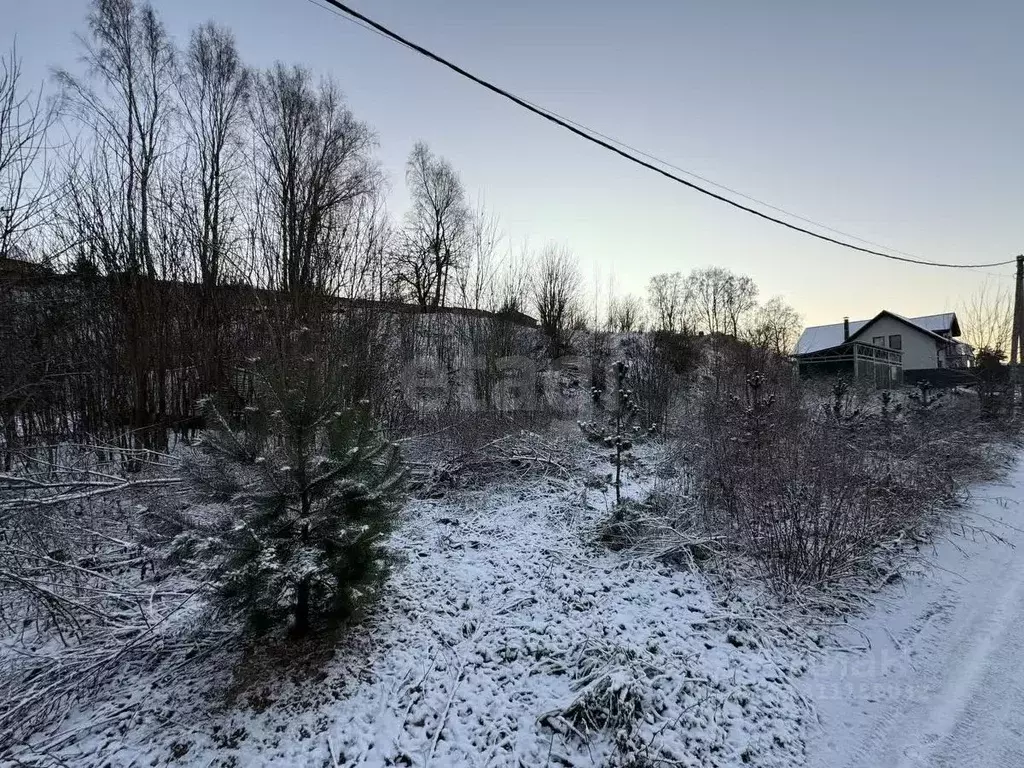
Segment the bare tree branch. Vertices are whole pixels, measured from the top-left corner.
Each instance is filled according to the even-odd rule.
[[[360,200],[370,194],[380,185],[380,175],[370,155],[375,139],[367,126],[354,118],[337,86],[329,79],[314,87],[310,70],[278,64],[257,77],[252,109],[253,128],[256,140],[255,168],[258,206],[255,216],[271,285],[287,292],[314,289],[324,291],[336,291],[341,269],[337,250],[355,220]]]
[[[168,152],[174,107],[169,94],[175,75],[175,49],[151,5],[137,5],[135,0],[94,0],[88,19],[91,36],[83,40],[84,58],[93,84],[61,69],[58,74],[70,112],[87,130],[94,162],[106,166],[99,171],[109,191],[116,194],[105,204],[117,206],[115,233],[106,233],[105,241],[120,243],[116,252],[107,248],[101,254],[110,261],[106,269],[157,277],[158,267],[153,238],[159,164]],[[70,180],[90,184],[73,172]],[[89,196],[89,191],[78,191],[79,196]]]
[[[968,298],[958,310],[958,314],[965,341],[976,349],[987,349],[1004,353],[1009,350],[1012,331],[1013,303],[1013,294],[1009,286],[990,282],[986,282],[973,294]]]
[[[23,89],[21,61],[13,46],[7,55],[0,59],[0,257],[13,255],[15,247],[29,232],[42,224],[42,215],[53,194],[51,164],[48,155],[48,133],[56,118],[56,103],[45,98],[42,90],[27,90]]]
[[[567,248],[551,244],[542,251],[533,271],[533,278],[531,282],[531,293],[542,331],[548,339],[551,356],[556,358],[564,354],[571,347],[571,336],[577,321],[582,317],[580,291],[581,279],[576,259]]]
[[[237,243],[239,218],[238,176],[242,166],[241,150],[252,77],[240,60],[232,33],[208,22],[194,30],[184,60],[178,88],[188,149],[183,159],[186,171],[182,180],[185,230],[201,284],[207,292],[219,283],[228,250]]]
[[[399,282],[407,288],[418,305],[424,309],[434,309],[446,304],[452,273],[464,269],[472,238],[472,218],[461,181],[451,164],[443,158],[435,156],[425,143],[419,142],[414,147],[407,162],[406,179],[412,200],[411,208],[407,214],[401,242],[396,257],[396,269]]]

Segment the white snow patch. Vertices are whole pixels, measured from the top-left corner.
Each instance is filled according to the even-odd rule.
[[[68,740],[58,755],[72,765],[320,766],[325,765],[503,766],[636,764],[698,766],[791,766],[801,764],[807,707],[790,679],[803,671],[798,654],[766,640],[749,619],[750,608],[710,591],[700,575],[631,559],[593,544],[595,524],[607,514],[606,495],[550,479],[531,479],[529,487],[411,503],[393,545],[408,558],[395,570],[381,607],[318,674],[302,680],[270,675],[229,707],[214,692],[224,689],[237,658],[212,653],[170,679],[158,669],[141,674],[134,668],[75,711],[60,727],[66,731],[85,730],[106,719],[107,725]]]
[[[1017,768],[1024,765],[1024,560],[1024,465],[1019,464],[1004,484],[975,488],[973,503],[947,537],[929,552],[930,569],[888,589],[879,606],[852,622],[842,637],[850,651],[828,653],[798,685],[818,704],[822,728],[814,730],[809,752],[811,768]]]

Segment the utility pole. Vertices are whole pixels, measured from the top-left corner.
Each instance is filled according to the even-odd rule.
[[[1018,366],[1019,360],[1021,329],[1021,318],[1022,302],[1024,302],[1024,255],[1017,255],[1016,260],[1015,294],[1012,321],[1012,331],[1010,365]]]
[[[1011,393],[1011,407],[1016,407],[1017,393],[1020,382],[1020,355],[1024,350],[1022,346],[1022,334],[1024,334],[1024,253],[1016,257],[1015,291],[1012,324],[1011,353],[1010,357]]]

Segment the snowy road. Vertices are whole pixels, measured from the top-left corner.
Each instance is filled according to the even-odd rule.
[[[966,512],[964,522],[991,531],[1006,540],[1002,543],[968,528],[963,536],[953,536],[937,544],[930,558],[936,567],[929,573],[885,592],[885,603],[868,616],[853,622],[846,638],[851,648],[870,644],[870,650],[836,654],[809,675],[802,689],[820,704],[821,730],[809,746],[811,768],[1021,768],[1024,764],[1024,464],[1010,473],[1005,484],[977,488],[972,511]]]

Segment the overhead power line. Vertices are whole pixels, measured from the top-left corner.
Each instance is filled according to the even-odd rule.
[[[850,239],[918,261],[923,259],[919,256],[851,234],[793,212],[752,196],[676,165],[671,162],[629,144],[625,142],[549,109],[540,106],[533,102],[529,102],[534,106],[549,112],[553,115],[581,129],[615,144],[623,148],[678,172],[782,214]],[[379,35],[380,33],[354,20],[350,20]],[[324,8],[340,16],[334,9]]]
[[[524,98],[523,101],[535,108],[546,112],[589,133],[604,139],[650,160],[688,176],[777,212],[853,240],[903,256],[915,261],[923,261],[922,257],[837,229],[821,222],[806,217],[744,193],[733,188],[686,169],[636,147],[622,140],[606,134],[592,127]],[[320,4],[325,0],[306,0],[311,4],[382,38],[391,42],[400,42],[380,31],[357,19],[347,16],[332,6]],[[1004,277],[990,272],[984,272],[989,276]],[[410,50],[416,51],[404,43],[399,43]],[[1006,264],[1013,263],[1007,260]]]
[[[669,167],[674,166],[631,148],[635,155],[623,148],[627,145],[597,133],[514,94],[470,72],[439,55],[397,33],[338,0],[320,0],[341,12],[364,28],[369,27],[375,32],[418,53],[455,72],[461,76],[584,139],[645,168],[707,196],[747,213],[802,234],[855,251],[895,261],[933,267],[960,269],[977,269],[997,267],[1014,263],[1014,259],[996,262],[972,264],[952,264],[927,260],[905,255],[899,255],[854,244],[781,219],[688,180],[637,156],[642,154]],[[761,204],[792,216],[786,212],[755,200]],[[707,183],[725,189],[721,185],[702,179]],[[754,199],[731,190],[735,194],[754,201]],[[680,172],[699,178],[694,174],[675,168]],[[822,226],[802,217],[793,217]],[[868,242],[850,235],[843,236]]]

